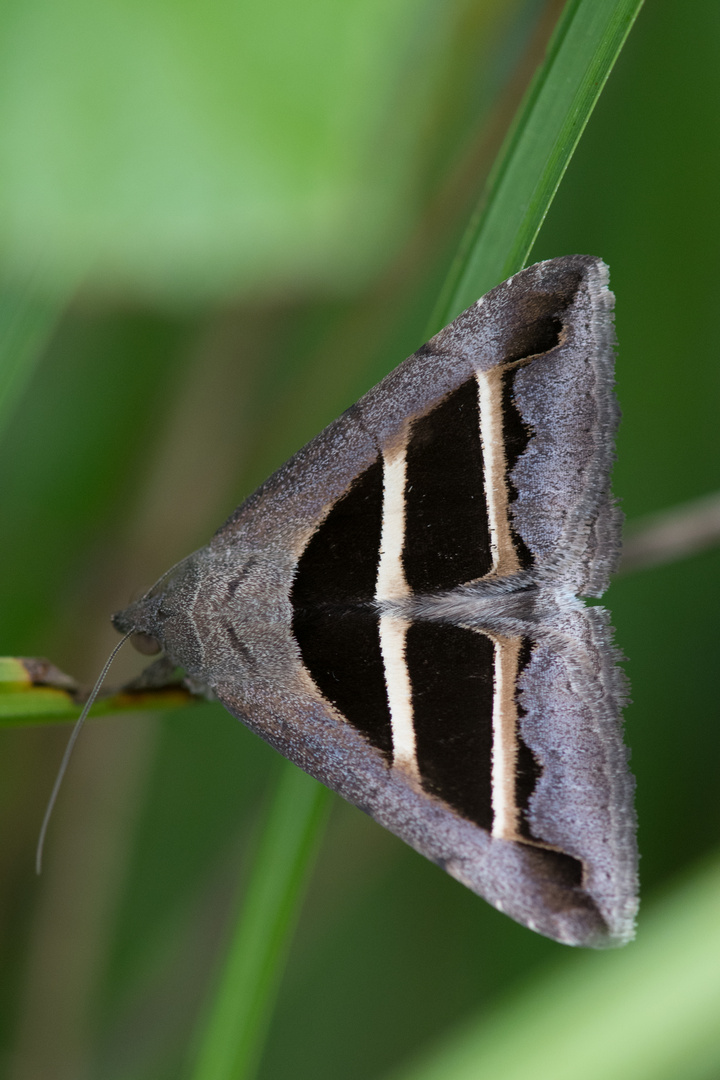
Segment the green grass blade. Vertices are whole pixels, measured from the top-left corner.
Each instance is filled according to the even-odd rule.
[[[247,1080],[254,1075],[259,1060],[287,950],[329,805],[330,791],[289,764],[284,770],[263,835],[220,980],[219,986],[202,1039],[192,1080]]]
[[[477,1080],[494,1076],[506,1080],[575,1080],[676,1080],[709,1080],[720,1075],[720,1040],[717,1033],[720,1010],[720,922],[717,905],[720,894],[720,861],[715,861],[677,888],[645,915],[637,941],[619,953],[573,955],[557,970],[507,1003],[506,1007],[467,1025],[442,1047],[408,1069],[393,1074],[392,1080]]]
[[[0,728],[51,723],[67,723],[77,721],[82,709],[68,692],[52,687],[33,687],[0,685]],[[135,693],[116,693],[93,703],[90,719],[126,712],[164,711],[193,706],[198,703],[198,698],[192,695],[182,687],[178,686],[161,690]]]
[[[50,722],[66,722],[76,720],[81,713],[84,699],[78,695],[78,688],[73,680],[45,661],[11,657],[0,657],[0,728]],[[100,698],[93,704],[92,717],[126,711],[178,708],[198,701],[181,684],[151,690],[141,691],[121,690]]]
[[[522,269],[574,151],[641,6],[643,0],[570,0],[563,12],[542,64],[531,84],[492,171],[480,207],[466,233],[432,318],[430,337],[492,287]]]
[[[65,305],[67,297],[53,299],[38,293],[33,279],[29,277],[22,281],[3,281],[0,285],[0,433],[6,424],[30,379],[36,363]]]

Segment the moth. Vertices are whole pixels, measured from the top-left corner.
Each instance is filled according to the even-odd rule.
[[[601,596],[619,555],[620,516],[609,489],[618,411],[613,389],[614,335],[607,267],[596,257],[568,256],[533,265],[492,290],[398,367],[292,458],[237,509],[206,546],[173,569],[144,598],[112,618],[145,652],[164,650],[159,665],[182,666],[193,686],[206,687],[239,719],[297,765],[354,804],[500,910],[526,926],[564,944],[600,947],[625,943],[633,935],[637,882],[633,787],[619,721],[625,694],[607,611],[577,598]]]

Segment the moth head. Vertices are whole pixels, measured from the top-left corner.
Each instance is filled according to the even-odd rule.
[[[162,595],[148,594],[125,609],[112,615],[112,623],[120,633],[131,634],[131,642],[139,651],[149,655],[160,650],[162,646],[165,613],[162,609]]]
[[[189,670],[187,659],[199,651],[191,619],[188,616],[197,587],[198,569],[195,555],[184,560],[165,575],[139,600],[112,616],[113,625],[121,633],[130,635],[130,642],[140,654],[151,656],[163,651],[174,660],[179,652],[183,657],[182,666]]]

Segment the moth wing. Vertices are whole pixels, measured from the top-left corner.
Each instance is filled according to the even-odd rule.
[[[527,554],[523,565],[569,585],[578,595],[601,595],[619,554],[620,517],[610,495],[610,475],[619,413],[613,391],[613,297],[607,286],[608,272],[601,260],[587,256],[569,256],[537,264],[499,285],[412,355],[293,457],[240,506],[214,537],[211,547],[231,546],[239,536],[251,543],[280,547],[298,557],[321,520],[352,483],[404,436],[412,419],[424,416],[446,398],[481,375],[508,370],[504,386],[495,388],[513,414],[503,431],[494,428],[509,452],[495,469],[505,489],[507,515]]]
[[[250,679],[241,686],[220,684],[215,690],[225,707],[286,757],[359,808],[503,912],[532,929],[565,944],[599,947],[622,944],[633,936],[637,886],[631,780],[616,711],[622,694],[615,669],[602,660],[598,672],[596,652],[604,646],[607,630],[601,612],[598,625],[574,625],[577,638],[560,650],[552,640],[534,641],[533,659],[520,680],[522,709],[521,735],[543,769],[529,803],[528,824],[540,841],[522,837],[504,840],[462,815],[403,768],[391,767],[385,754],[370,742],[309,683],[279,686]],[[458,672],[447,669],[439,672],[451,684]],[[559,681],[567,689],[559,697],[554,693]],[[458,757],[463,757],[466,749],[457,746]]]
[[[531,658],[518,678],[518,741],[530,750],[539,769],[527,805],[528,833],[550,847],[576,859],[582,867],[582,889],[593,898],[609,929],[605,944],[621,944],[633,938],[638,886],[634,779],[628,767],[628,752],[623,739],[621,711],[627,700],[627,686],[623,672],[617,667],[608,612],[599,606],[582,609],[561,609],[550,626],[541,626],[536,633]]]

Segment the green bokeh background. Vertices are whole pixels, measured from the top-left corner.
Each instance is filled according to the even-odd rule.
[[[31,272],[48,306],[72,295],[3,434],[0,449],[0,653],[44,656],[91,681],[115,639],[106,618],[206,537],[256,483],[419,344],[457,240],[556,9],[532,2],[275,0],[268,4],[16,0],[5,8],[0,84],[0,269],[15,282]],[[31,871],[35,836],[66,731],[47,727],[3,731],[0,761],[0,966],[0,1063],[9,1080],[170,1080],[183,1074],[197,1019],[221,949],[234,894],[243,884],[278,763],[273,753],[214,705],[167,715],[97,720],[82,739],[50,836],[46,873],[38,885]],[[629,520],[717,489],[720,380],[715,331],[720,285],[720,10],[714,0],[656,0],[643,10],[585,134],[533,251],[533,260],[576,252],[599,254],[609,263],[617,297],[618,389],[624,413],[614,484]],[[371,1080],[417,1056],[465,1017],[480,1015],[574,956],[512,923],[338,800],[304,908],[261,1068],[261,1080]],[[638,784],[643,897],[648,899],[718,846],[720,733],[716,690],[720,552],[617,579],[607,596],[633,687],[626,728]],[[117,679],[137,669],[135,658],[120,654]]]

